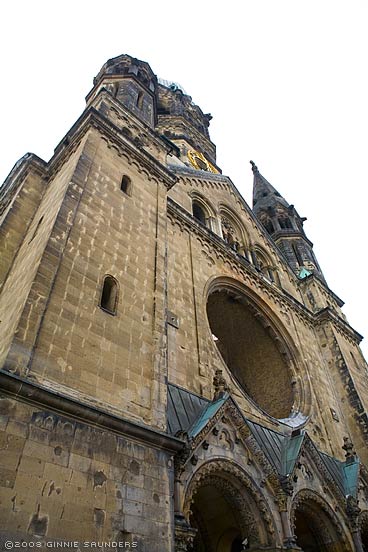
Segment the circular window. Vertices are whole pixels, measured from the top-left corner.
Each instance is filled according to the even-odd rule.
[[[291,413],[294,400],[292,381],[292,375],[285,355],[280,350],[281,341],[276,336],[270,322],[258,311],[254,307],[246,296],[232,290],[223,288],[210,293],[207,302],[207,315],[214,342],[225,363],[241,387],[254,402],[271,416],[280,419],[288,418]]]

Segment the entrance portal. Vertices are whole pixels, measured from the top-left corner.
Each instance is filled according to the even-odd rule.
[[[233,462],[223,459],[215,459],[202,465],[194,474],[186,487],[186,494],[183,506],[183,513],[190,527],[196,529],[196,534],[191,551],[198,552],[240,552],[244,550],[254,550],[265,549],[274,543],[275,530],[273,525],[271,516],[266,503],[258,488],[248,474]]]
[[[294,511],[294,527],[297,545],[301,548],[303,552],[341,552],[347,550],[342,531],[338,531],[337,522],[334,515],[327,505],[310,497],[302,500],[300,496],[297,501],[297,505]]]
[[[242,542],[246,538],[242,534],[238,519],[238,513],[234,505],[215,486],[203,485],[198,491],[192,504],[191,509],[192,514],[190,520],[190,525],[198,530],[193,545],[193,552],[240,552],[244,550]]]

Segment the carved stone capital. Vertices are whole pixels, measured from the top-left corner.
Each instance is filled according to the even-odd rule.
[[[282,512],[282,511],[286,512],[288,509],[288,504],[287,506],[288,500],[288,495],[282,490],[281,490],[277,493],[276,498],[276,499],[279,511]]]
[[[191,527],[185,520],[184,516],[180,515],[175,515],[175,552],[189,552],[191,546],[196,535],[197,530]]]

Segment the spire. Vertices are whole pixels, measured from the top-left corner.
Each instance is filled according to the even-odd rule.
[[[277,246],[284,255],[295,273],[302,278],[309,274],[316,273],[324,282],[324,277],[312,250],[314,246],[307,237],[303,228],[303,224],[307,218],[300,217],[293,205],[290,205],[281,195],[260,173],[255,163],[250,161],[254,177],[253,188],[253,212]]]
[[[279,193],[260,173],[256,164],[251,160],[252,170],[254,175],[253,188],[253,209],[256,214],[259,209],[263,207],[268,207],[272,205],[276,200],[281,203],[286,207],[289,207],[289,205],[283,197]]]

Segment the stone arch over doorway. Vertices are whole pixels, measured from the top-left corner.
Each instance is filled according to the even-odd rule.
[[[276,316],[272,309],[263,301],[261,297],[241,282],[229,277],[218,277],[209,281],[205,290],[207,320],[209,327],[209,333],[227,369],[236,383],[253,403],[264,413],[274,418],[284,420],[298,417],[303,424],[310,412],[311,398],[309,380],[302,376],[301,365],[303,361],[287,329],[287,324],[290,324],[290,317],[285,309],[281,309],[280,318]],[[274,385],[268,384],[271,379]]]
[[[291,524],[297,544],[303,552],[353,552],[342,526],[335,513],[325,500],[314,491],[306,490],[301,490],[294,499],[291,510]]]
[[[266,502],[260,490],[248,474],[241,468],[229,460],[216,459],[203,464],[193,475],[187,485],[184,502],[184,514],[188,522],[197,532],[192,548],[193,552],[240,552],[248,548],[255,549],[269,546],[275,542],[276,534],[273,519]]]

